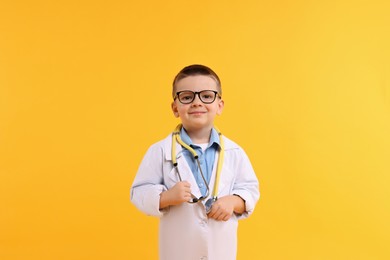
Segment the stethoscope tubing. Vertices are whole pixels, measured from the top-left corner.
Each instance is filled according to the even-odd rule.
[[[198,155],[195,150],[185,143],[180,137],[180,131],[182,127],[182,124],[177,125],[177,126],[172,134],[172,162],[175,169],[178,175],[180,181],[182,181],[181,175],[178,170],[178,164],[176,158],[176,143],[178,143],[190,152],[197,163],[199,169],[203,180],[206,186],[207,191],[205,196],[203,196],[198,199],[192,194],[193,199],[187,202],[192,203],[196,203],[205,199],[209,196],[210,189],[207,181],[204,176],[203,172],[201,168],[199,160]],[[215,181],[213,193],[211,198],[206,203],[206,207],[211,208],[213,202],[217,201],[218,187],[222,168],[222,164],[224,159],[224,143],[221,132],[215,127],[214,127],[217,131],[219,136],[220,144],[220,149],[217,166]]]

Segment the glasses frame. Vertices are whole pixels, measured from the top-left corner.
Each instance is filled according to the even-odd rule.
[[[191,104],[195,99],[197,94],[200,101],[205,104],[211,104],[215,101],[217,97],[220,98],[221,98],[221,95],[217,92],[219,91],[211,90],[204,90],[197,92],[192,91],[188,90],[184,90],[182,91],[176,92],[176,94],[174,98],[174,100],[178,99],[180,103],[185,104]],[[212,101],[211,102],[207,102],[203,101],[200,94],[208,91],[212,92],[214,93],[214,97]],[[189,92],[193,93],[193,97],[191,101],[187,102],[182,102],[179,97],[180,94],[184,92]]]

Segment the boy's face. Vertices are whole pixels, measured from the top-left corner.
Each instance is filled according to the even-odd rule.
[[[184,127],[187,131],[195,131],[208,129],[212,129],[215,116],[221,114],[224,106],[223,100],[217,96],[214,102],[210,104],[205,104],[200,100],[198,95],[195,95],[195,99],[191,103],[187,104],[182,104],[177,97],[172,103],[172,109],[175,116],[180,118]],[[184,91],[187,90],[195,92],[199,92],[205,90],[209,90],[218,91],[217,85],[216,81],[212,78],[208,76],[200,75],[190,76],[184,78],[180,80],[176,83],[176,92]]]

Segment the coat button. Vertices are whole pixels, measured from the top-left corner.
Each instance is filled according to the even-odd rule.
[[[200,226],[201,226],[205,227],[207,224],[207,220],[202,220],[199,222]]]

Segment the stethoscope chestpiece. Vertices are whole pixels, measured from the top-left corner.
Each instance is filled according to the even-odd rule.
[[[213,198],[209,198],[206,202],[205,205],[206,213],[208,214],[211,210],[212,207],[214,203],[217,199],[217,197],[211,197]]]

